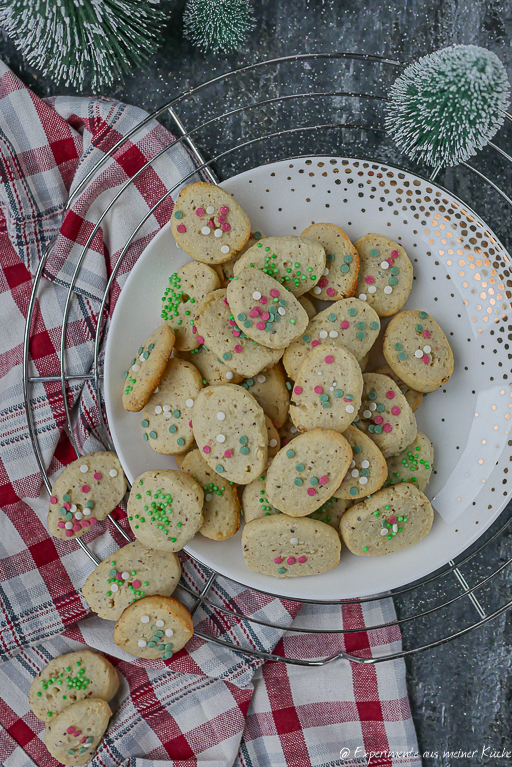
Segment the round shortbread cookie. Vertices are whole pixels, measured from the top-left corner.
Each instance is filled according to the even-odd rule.
[[[411,444],[406,447],[402,453],[387,459],[387,464],[389,475],[385,486],[392,486],[407,482],[412,483],[422,491],[424,491],[434,468],[433,462],[434,458],[434,452],[433,445],[425,434],[418,431],[416,438]]]
[[[105,519],[110,512],[114,510],[126,492],[126,480],[119,460],[116,454],[109,451],[88,454],[67,465],[58,477],[52,488],[47,522],[49,532],[54,536],[63,540],[80,537],[99,521]]]
[[[276,426],[278,428],[284,425],[288,417],[289,397],[289,390],[286,385],[285,375],[281,364],[277,363],[276,365],[268,369],[264,373],[260,373],[251,378],[247,378],[241,382],[241,386],[252,394],[258,403]]]
[[[160,659],[167,660],[184,647],[193,634],[193,624],[191,615],[187,608],[175,598],[155,595],[147,597],[133,604],[125,610],[115,625],[114,634],[114,641],[121,648],[133,656],[150,660]]]
[[[251,232],[247,242],[235,257],[221,264],[217,264],[214,268],[218,275],[220,280],[220,286],[225,289],[234,275],[233,269],[235,264],[239,257],[260,240],[264,238],[264,235],[259,231]]]
[[[346,439],[336,431],[320,429],[316,428],[295,438],[282,448],[268,469],[266,484],[267,496],[271,504],[290,516],[299,517],[308,515],[325,504],[339,486],[349,467],[352,457],[352,450]]]
[[[432,392],[448,382],[454,370],[454,360],[451,348],[444,332],[435,320],[424,311],[406,311],[399,314],[391,320],[384,335],[383,350],[386,360],[392,369],[409,387],[421,392]]]
[[[333,495],[338,498],[353,501],[365,496],[371,495],[381,488],[387,479],[388,470],[385,458],[374,442],[360,430],[351,425],[343,434],[352,448],[353,456],[349,469],[342,482]]]
[[[356,290],[359,268],[359,255],[347,234],[341,227],[330,223],[314,223],[303,231],[301,236],[316,240],[324,247],[326,255],[326,267],[320,281],[312,290],[314,296],[322,300],[337,300],[354,296]]]
[[[46,725],[44,736],[45,744],[52,757],[62,764],[72,767],[78,767],[90,761],[103,737],[108,725],[112,712],[107,702],[99,699],[85,699],[71,705],[52,721]]]
[[[187,454],[182,463],[182,470],[188,473],[202,486],[204,495],[203,513],[204,521],[199,531],[203,536],[215,540],[225,540],[233,536],[240,527],[240,504],[236,488],[229,482],[209,466],[203,458],[199,449],[195,449]]]
[[[367,301],[375,310],[380,317],[388,317],[400,311],[406,302],[412,287],[413,273],[412,264],[402,246],[386,237],[378,234],[369,234],[356,241],[355,246],[360,256],[360,267],[356,295],[361,300]]]
[[[326,266],[325,251],[321,244],[309,238],[290,235],[275,237],[269,237],[257,243],[240,257],[234,265],[234,275],[238,275],[242,269],[252,266],[262,270],[281,283],[292,293],[298,297],[312,289],[321,278]]]
[[[215,385],[227,383],[239,383],[243,380],[243,376],[233,372],[219,359],[215,353],[208,348],[205,344],[201,344],[198,348],[188,352],[175,352],[175,356],[192,363],[200,372],[204,385]]]
[[[28,699],[29,705],[36,717],[46,722],[51,722],[61,713],[75,703],[86,698],[99,698],[108,702],[115,696],[119,687],[119,674],[111,663],[101,655],[88,650],[82,650],[53,658],[36,676],[30,688]]]
[[[248,338],[236,321],[235,317],[227,302],[226,290],[218,290],[208,296],[201,302],[196,311],[196,323],[200,336],[201,343],[205,343],[230,370],[245,377],[250,377],[276,364],[283,354],[285,349],[270,349],[259,344]]]
[[[311,300],[305,295],[298,297],[298,301],[305,310],[308,316],[309,321],[317,314],[317,310],[315,306]]]
[[[418,542],[430,531],[434,515],[432,507],[425,495],[412,484],[403,484],[380,490],[369,498],[354,505],[341,518],[340,533],[345,544],[352,553],[361,556],[380,556],[402,550]]]
[[[307,355],[298,372],[292,392],[292,402],[290,406],[290,415],[299,432],[307,431],[316,428],[329,429],[344,432],[354,419],[360,406],[363,381],[361,370],[355,357],[344,347],[336,347],[320,344]]]
[[[308,324],[308,315],[294,295],[275,280],[258,269],[247,267],[239,272],[227,287],[227,299],[237,322],[247,336],[258,343],[271,349],[280,349],[287,346],[304,332]]]
[[[138,412],[142,409],[157,386],[170,358],[174,344],[175,338],[173,330],[164,324],[155,330],[138,349],[136,356],[132,358],[129,369],[124,374],[125,381],[122,399],[124,409],[133,412]]]
[[[396,375],[389,365],[385,365],[376,369],[374,373],[385,375],[392,379],[398,386],[406,398],[413,412],[417,410],[423,399],[423,393],[410,388],[400,377]]]
[[[127,507],[128,520],[137,539],[144,545],[150,548],[173,552],[181,550],[196,534],[204,522],[202,511],[204,498],[202,489],[189,474],[180,470],[154,470],[146,472],[135,479],[130,494]]]
[[[171,231],[178,245],[193,258],[203,263],[210,264],[222,263],[231,260],[243,247],[249,238],[250,232],[249,218],[232,196],[218,186],[202,182],[197,182],[184,187],[180,193],[171,218]]]
[[[182,351],[192,350],[198,346],[197,333],[194,317],[196,306],[206,295],[218,289],[221,285],[218,275],[213,268],[195,261],[187,263],[169,278],[169,284],[164,293],[161,315],[162,324],[170,326],[175,334],[175,349]]]
[[[86,580],[82,589],[82,594],[93,611],[103,619],[116,621],[130,604],[146,596],[153,595],[171,596],[179,581],[181,574],[180,561],[175,554],[147,548],[137,540],[120,549],[97,566]],[[93,697],[105,697],[99,694]]]
[[[247,566],[253,571],[279,578],[284,578],[319,574],[335,567],[339,564],[341,546],[338,533],[330,526],[312,519],[291,519],[283,514],[257,519],[245,525],[242,534],[242,552]]]
[[[248,484],[266,468],[268,453],[268,436],[264,412],[253,396],[241,387],[234,385],[206,387],[197,398],[194,415],[194,435],[198,446],[206,462],[218,473],[223,475],[226,479],[242,485]]]
[[[265,414],[265,421],[267,429],[268,437],[267,447],[268,451],[267,463],[270,463],[279,451],[281,446],[279,433],[276,427],[272,422],[270,418]]]
[[[144,438],[155,451],[162,454],[173,455],[187,451],[191,446],[194,440],[192,428],[192,420],[195,400],[203,387],[201,374],[193,364],[184,360],[172,357],[165,371],[160,380],[158,390],[153,393],[141,413],[142,417],[141,424]]]
[[[372,439],[380,450],[385,458],[398,454],[410,443],[416,438],[417,428],[415,416],[406,399],[395,382],[386,376],[373,373],[363,374],[364,384],[361,405],[358,416],[355,420],[358,428]]]
[[[304,333],[287,347],[283,357],[283,363],[288,374],[292,379],[296,377],[297,373],[307,354],[319,344],[344,347],[350,351],[358,361],[366,355],[377,339],[380,329],[380,321],[378,315],[370,306],[355,298],[349,298],[335,303],[315,316],[309,323]]]

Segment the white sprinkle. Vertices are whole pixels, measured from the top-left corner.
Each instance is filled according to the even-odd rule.
[[[115,477],[118,475],[118,471],[116,469],[113,469],[109,470],[109,476],[114,478]]]
[[[369,406],[369,408],[371,411],[375,411],[377,408],[377,404],[375,402],[371,402]]]
[[[259,300],[261,297],[261,293],[258,291],[254,291],[252,295],[252,298],[256,300]]]
[[[214,235],[216,238],[220,238],[221,237],[223,233],[222,229],[218,228],[214,230]]]
[[[351,476],[355,478],[359,476],[359,470],[356,468],[354,468],[351,472]]]
[[[171,406],[169,404],[165,404],[164,406],[163,404],[163,411],[166,412],[170,412],[171,410]]]
[[[383,269],[388,269],[389,267],[389,262],[385,261],[384,261],[380,263],[380,267]]]
[[[213,214],[215,209],[214,208],[213,206],[207,206],[206,211],[207,214],[211,215]]]
[[[70,509],[71,513],[75,513],[77,510],[77,506],[75,504],[71,504]]]
[[[67,521],[65,524],[65,528],[68,529],[72,529],[73,527],[73,523],[71,521]]]
[[[257,376],[257,379],[258,383],[262,383],[261,384],[266,382],[266,376],[262,374],[261,374]]]
[[[393,289],[390,285],[384,287],[384,293],[387,294],[391,294],[393,290]]]
[[[269,445],[272,448],[277,446],[277,440],[274,438],[270,440]]]
[[[333,387],[337,387],[337,382],[333,382]]]
[[[362,486],[363,485],[367,484],[368,480],[369,479],[365,476],[363,476],[359,478],[359,482]]]
[[[353,422],[355,423],[359,421],[360,420],[360,416],[357,414],[355,417]]]
[[[417,349],[414,353],[414,355],[416,358],[420,358],[423,356],[423,352],[421,349]]]
[[[162,413],[162,407],[160,405],[156,405],[154,409],[155,414],[158,414]]]
[[[124,571],[123,573],[122,571],[122,579],[124,580],[128,580],[130,576],[130,575],[128,571]]]
[[[164,626],[164,621],[160,619],[158,619],[155,624],[158,628],[160,628]]]
[[[83,513],[78,511],[76,511],[74,516],[76,520],[81,520],[83,517]]]
[[[334,386],[332,386],[328,389],[331,391],[334,391]]]
[[[212,494],[210,494],[208,493],[205,498],[207,502],[212,500]]]
[[[323,330],[319,333],[320,338],[322,338],[323,339],[328,337],[328,335],[327,331]]]
[[[371,294],[373,294],[375,293],[377,289],[375,285],[370,285],[368,288],[368,292]]]
[[[144,623],[144,624],[149,622],[149,616],[145,615],[141,617],[141,622]]]
[[[393,524],[392,530],[394,531],[392,532],[398,532],[398,526],[397,524]]]
[[[362,293],[358,296],[359,300],[366,301],[367,299],[367,298],[366,294]]]
[[[216,440],[220,443],[224,443],[226,439],[225,435],[221,434],[218,434],[216,438]]]
[[[140,639],[139,641],[138,639],[138,645],[141,649],[142,648],[146,647],[147,643],[144,639]]]
[[[427,345],[423,347],[423,351],[425,354],[429,354],[431,351],[431,347],[428,345]]]
[[[91,509],[86,507],[86,508],[83,509],[83,515],[85,516],[89,516],[91,513]]]
[[[82,464],[80,467],[80,471],[81,473],[85,473],[87,472],[89,467],[88,466],[87,464]]]
[[[117,592],[119,588],[118,584],[114,584],[116,583],[112,584],[111,585],[111,591],[116,592]]]
[[[370,464],[368,460],[363,460],[361,464],[361,467],[364,468],[369,468]]]
[[[380,535],[383,536],[387,535],[387,528],[382,528],[380,532]]]
[[[144,362],[144,358],[143,353],[139,356],[139,360],[142,362]]]
[[[231,380],[234,376],[234,374],[230,371],[228,371],[225,376],[227,380]]]
[[[329,336],[332,338],[337,338],[338,336],[339,335],[337,331],[334,330],[329,332]]]
[[[318,371],[318,375],[321,376],[323,375],[323,372],[322,371]]]
[[[321,293],[321,289],[317,286],[315,286],[313,290],[314,294],[318,295],[319,294]]]
[[[159,388],[158,386],[154,389],[154,393],[158,393],[159,392]]]
[[[221,411],[220,410],[217,414],[217,420],[221,421],[225,420],[225,413]]]
[[[325,268],[323,275],[326,276],[329,274],[329,268]]]
[[[364,418],[370,418],[372,414],[370,410],[364,410],[363,415]]]
[[[227,245],[222,245],[220,249],[222,253],[226,254],[230,252],[230,247]]]
[[[192,399],[187,399],[185,403],[187,407],[192,408],[194,404],[194,400]]]
[[[206,226],[205,226],[201,228],[201,231],[202,235],[206,236],[210,234],[210,227]]]
[[[298,538],[295,537],[290,539],[290,544],[293,545],[297,545],[299,541],[298,542]]]
[[[294,424],[293,426],[291,426],[290,431],[291,433],[295,433],[297,432],[297,428]]]
[[[173,636],[174,632],[173,629],[169,628],[170,629],[165,630],[165,635],[169,637]]]
[[[286,313],[286,309],[285,311],[284,307],[279,307],[278,310],[279,315],[284,316]]]
[[[171,418],[173,416],[172,411],[164,411],[164,417],[167,418]]]
[[[346,406],[346,412],[351,414],[352,413],[356,410],[355,409],[353,405],[350,404]]]
[[[356,464],[355,465],[355,461],[354,459],[351,461],[350,468],[353,468]]]

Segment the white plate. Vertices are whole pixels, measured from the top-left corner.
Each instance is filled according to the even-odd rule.
[[[197,535],[186,548],[190,554],[218,572],[251,587],[284,596],[322,600],[359,597],[387,591],[427,575],[463,551],[480,536],[503,509],[507,500],[506,468],[511,452],[508,439],[511,407],[510,364],[508,352],[510,306],[505,294],[509,258],[495,236],[464,203],[429,182],[390,166],[351,159],[318,157],[274,163],[243,173],[221,185],[235,197],[250,216],[252,227],[269,235],[298,234],[314,220],[340,224],[354,240],[369,232],[381,233],[401,242],[413,261],[415,273],[414,284],[406,308],[424,310],[433,315],[447,333],[455,356],[455,371],[447,387],[425,397],[416,414],[419,428],[434,442],[436,471],[426,491],[437,513],[431,533],[414,547],[382,558],[360,558],[344,550],[338,567],[322,575],[278,580],[251,572],[243,563],[239,534],[225,542],[215,542]],[[157,454],[143,441],[139,415],[122,410],[123,372],[138,346],[160,322],[161,299],[170,275],[190,258],[175,244],[169,226],[165,226],[142,254],[124,286],[113,315],[106,346],[105,395],[108,419],[116,449],[129,481],[150,468],[176,468],[174,458]]]

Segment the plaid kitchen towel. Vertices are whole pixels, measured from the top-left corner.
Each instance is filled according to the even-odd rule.
[[[45,526],[48,498],[30,441],[22,389],[22,343],[32,285],[47,244],[57,239],[43,270],[30,335],[30,376],[55,377],[60,371],[60,342],[67,289],[73,283],[65,341],[67,370],[78,376],[89,374],[93,360],[93,338],[105,285],[136,222],[146,217],[123,259],[111,291],[108,316],[137,257],[169,218],[181,182],[194,180],[195,166],[184,146],[153,119],[133,133],[134,127],[147,116],[139,109],[106,99],[60,97],[41,101],[0,62],[0,315],[2,344],[0,354],[0,652],[4,661],[0,668],[0,762],[7,767],[57,765],[43,746],[43,726],[28,709],[27,694],[33,676],[53,657],[85,645],[108,654],[121,671],[123,683],[114,705],[114,718],[92,764],[149,767],[156,762],[180,767],[229,765],[287,767],[350,765],[370,764],[408,767],[420,764],[406,690],[404,662],[367,665],[337,661],[320,670],[263,662],[196,637],[169,661],[146,662],[126,655],[112,642],[112,625],[91,615],[79,591],[93,564],[75,542],[51,539]],[[195,617],[196,630],[251,649],[313,659],[345,650],[366,659],[400,649],[398,629],[369,630],[396,617],[391,599],[369,605],[307,606],[257,593],[219,577]],[[44,380],[31,387],[30,411],[44,463],[52,480],[76,456],[65,430],[65,404],[58,380]],[[82,453],[101,448],[100,418],[94,391],[87,380],[75,379],[66,390],[67,406],[78,408],[73,438]],[[101,560],[126,541],[108,520],[82,538]],[[207,568],[183,556],[183,585],[196,593],[210,576]],[[292,625],[364,629],[355,634],[321,636],[284,633]],[[256,618],[260,623],[236,620],[213,605]],[[132,182],[106,216],[103,211],[131,178]],[[85,242],[90,245],[78,274],[78,259]],[[120,507],[114,514],[126,530],[125,512]],[[192,605],[190,596],[182,589],[179,598]],[[170,189],[172,193],[157,207],[158,200]]]

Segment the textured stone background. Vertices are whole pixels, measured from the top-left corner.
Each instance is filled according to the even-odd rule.
[[[390,4],[373,0],[330,1],[316,0],[255,0],[256,29],[242,52],[228,56],[202,56],[182,39],[181,18],[183,3],[163,1],[170,17],[156,61],[136,71],[106,94],[151,110],[198,83],[232,69],[258,60],[300,52],[341,51],[372,53],[406,61],[452,43],[474,43],[488,47],[499,55],[512,77],[512,3],[492,0],[397,0]],[[450,643],[407,659],[410,698],[422,752],[438,752],[423,759],[427,767],[447,767],[451,765],[512,765],[512,756],[496,758],[481,749],[511,749],[512,690],[511,613],[506,613],[487,625]],[[370,77],[373,92],[384,92],[394,73],[389,69],[376,76],[375,69],[343,65],[281,71],[280,76],[260,75],[251,78],[242,89],[219,86],[193,110],[179,112],[192,121],[199,115],[213,114],[245,99],[267,98],[302,88],[305,78],[317,76],[320,86],[365,88]],[[508,243],[512,232],[509,213],[500,198],[467,174],[451,171],[439,178],[476,208]],[[430,618],[404,624],[404,644],[411,648],[473,623],[478,617],[474,607],[464,598],[447,610],[435,612]],[[506,531],[464,567],[464,574],[471,585],[508,561],[511,533]],[[73,91],[55,85],[27,66],[8,40],[0,41],[0,55],[40,96]],[[453,576],[443,585],[415,591],[397,600],[401,616],[433,606],[445,594],[453,598],[461,593]],[[251,135],[255,127],[235,120],[199,137],[207,152]],[[347,131],[343,137],[347,153],[363,152],[398,160],[396,152],[379,138],[361,138],[360,133]],[[478,594],[488,615],[510,599],[511,579],[506,570]],[[316,113],[306,106],[299,114],[270,107],[264,115],[267,129],[286,127],[296,119],[315,121]],[[337,109],[348,119],[378,120],[380,114],[358,101],[321,104],[319,112]],[[494,154],[484,153],[475,164],[510,190],[510,172],[502,169]],[[477,751],[478,756],[460,759],[442,755],[444,751]],[[511,151],[511,129],[505,128],[497,143]],[[221,173],[235,172],[238,158],[219,167]],[[297,152],[297,139],[279,146],[279,151]],[[265,160],[265,155],[247,152],[247,162]],[[493,531],[512,515],[506,511]],[[268,156],[278,149],[269,147]]]

